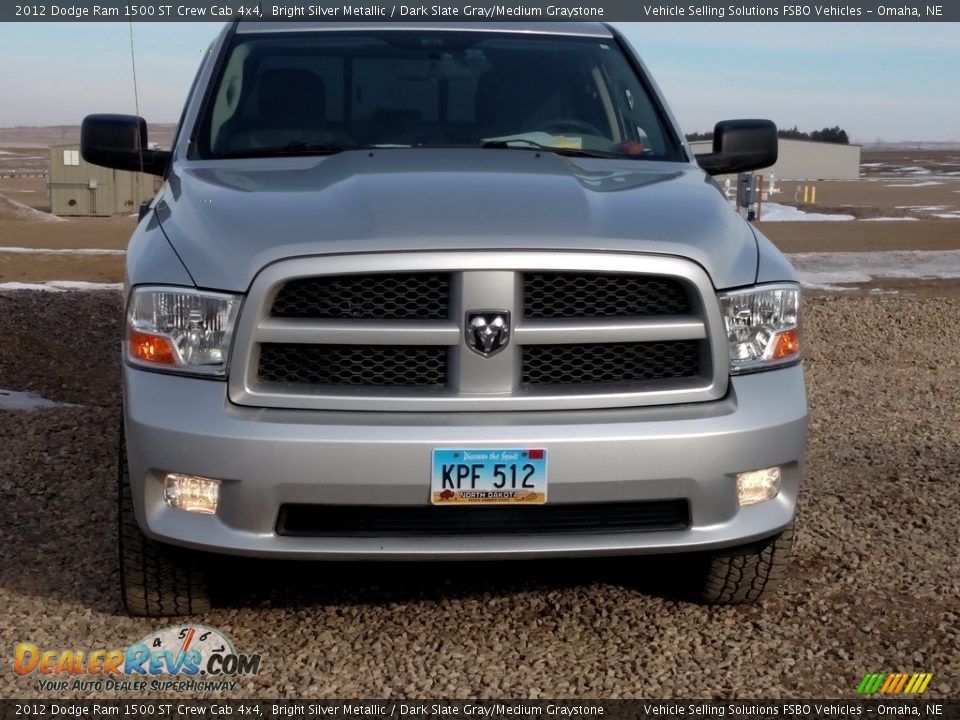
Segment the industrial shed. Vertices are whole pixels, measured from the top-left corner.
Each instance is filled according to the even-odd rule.
[[[48,184],[52,213],[59,216],[105,216],[136,213],[141,202],[152,198],[159,186],[159,179],[147,174],[119,171],[90,164],[81,159],[79,144],[51,145],[50,172]]]
[[[805,181],[828,180],[851,180],[860,178],[861,146],[801,140],[781,139],[779,143],[779,159],[775,165],[759,172],[766,176],[772,174],[779,180],[800,180]],[[698,141],[689,143],[696,155],[712,152],[712,141]]]

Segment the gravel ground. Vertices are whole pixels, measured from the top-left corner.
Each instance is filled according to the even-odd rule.
[[[267,569],[254,564],[227,565],[225,572],[253,589],[225,597],[223,607],[197,620],[225,631],[241,652],[262,652],[262,674],[242,681],[234,697],[552,697],[850,697],[865,671],[925,671],[935,673],[926,697],[960,696],[960,356],[960,300],[862,297],[810,297],[806,306],[812,432],[794,565],[780,594],[761,606],[710,609],[672,599],[667,589],[670,564],[619,560],[549,564],[378,566],[313,565]],[[0,294],[0,387],[34,392],[83,407],[0,413],[0,608],[0,632],[9,653],[15,641],[30,641],[50,647],[107,648],[121,647],[168,623],[128,619],[119,610],[114,553],[113,502],[118,411],[118,302],[114,294]],[[35,677],[17,678],[9,661],[0,681],[1,697],[39,697]]]

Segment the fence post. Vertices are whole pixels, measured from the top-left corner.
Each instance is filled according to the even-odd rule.
[[[756,221],[760,222],[762,215],[763,187],[763,175],[757,175],[757,196]]]

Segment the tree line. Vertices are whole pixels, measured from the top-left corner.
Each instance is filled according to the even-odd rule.
[[[795,126],[790,129],[778,129],[778,136],[783,139],[807,140],[839,144],[849,144],[849,138],[847,132],[838,126],[824,128],[810,132],[802,132]],[[688,141],[708,141],[713,139],[713,132],[694,132],[686,135]]]

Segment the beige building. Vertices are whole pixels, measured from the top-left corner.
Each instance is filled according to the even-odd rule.
[[[767,177],[772,173],[777,180],[845,180],[858,179],[860,175],[861,145],[846,145],[802,140],[780,139],[779,144],[779,156],[776,165],[756,172]],[[699,141],[689,143],[696,155],[712,152],[712,141]]]
[[[52,213],[59,216],[105,216],[136,213],[142,201],[151,199],[159,188],[160,179],[150,175],[109,169],[87,163],[80,156],[79,143],[51,146],[50,171],[48,184]]]

